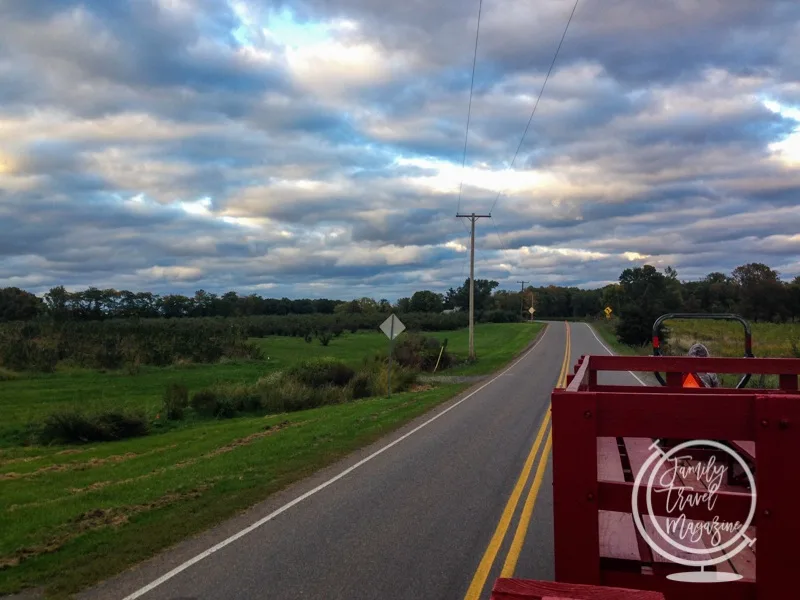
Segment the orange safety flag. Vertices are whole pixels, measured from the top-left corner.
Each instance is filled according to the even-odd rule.
[[[690,387],[697,388],[704,387],[702,383],[696,375],[689,373],[685,377],[683,381],[683,387]]]

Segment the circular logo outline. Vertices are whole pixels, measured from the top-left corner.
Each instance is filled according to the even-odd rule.
[[[675,562],[688,566],[698,566],[702,567],[717,564],[725,561],[734,556],[752,542],[745,533],[755,516],[756,504],[756,489],[755,480],[749,468],[740,456],[727,446],[712,440],[690,440],[676,446],[666,453],[657,450],[646,460],[636,477],[632,491],[632,512],[637,529],[649,546],[662,556]],[[748,478],[751,488],[752,497],[750,509],[748,516],[740,531],[723,545],[710,549],[689,548],[672,540],[661,528],[656,520],[652,519],[654,526],[664,540],[672,546],[692,554],[711,554],[736,543],[739,538],[743,538],[737,547],[720,557],[702,560],[694,560],[677,557],[664,550],[654,542],[643,526],[638,505],[638,492],[645,474],[653,461],[660,457],[658,465],[653,469],[648,481],[648,486],[646,496],[647,507],[650,515],[654,514],[652,503],[652,486],[658,467],[673,454],[687,447],[710,446],[721,450],[734,458],[742,467]]]

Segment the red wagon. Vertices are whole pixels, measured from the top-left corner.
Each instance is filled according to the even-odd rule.
[[[746,346],[744,358],[707,358],[658,356],[658,337],[654,335],[655,357],[582,356],[564,388],[552,392],[554,535],[555,579],[561,590],[580,590],[573,593],[522,592],[527,582],[533,590],[545,583],[498,579],[493,598],[636,598],[633,590],[646,590],[668,600],[777,599],[800,597],[797,580],[800,566],[800,480],[800,395],[798,391],[799,359],[751,357],[749,327],[745,322]],[[744,374],[736,388],[685,387],[688,375],[695,373]],[[661,386],[604,385],[604,372],[657,372]],[[751,375],[777,375],[778,389],[744,388]]]

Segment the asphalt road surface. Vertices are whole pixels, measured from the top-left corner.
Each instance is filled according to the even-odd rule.
[[[608,354],[587,324],[552,322],[538,342],[511,367],[376,444],[273,497],[247,513],[179,546],[85,593],[82,598],[124,600],[257,599],[443,599],[488,598],[493,582],[502,573],[524,578],[553,580],[552,493],[548,437],[550,392],[582,354]],[[629,374],[601,374],[602,381],[635,383]]]

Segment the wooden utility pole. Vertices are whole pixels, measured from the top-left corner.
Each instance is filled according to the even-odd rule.
[[[458,213],[455,217],[459,218],[463,217],[469,219],[471,223],[471,237],[470,260],[470,286],[469,309],[469,356],[470,360],[475,360],[474,343],[474,260],[475,238],[475,221],[481,218],[491,218],[491,215],[463,214]]]
[[[523,315],[523,319],[524,317],[524,285],[528,282],[522,281],[518,281],[521,285],[521,315]]]

